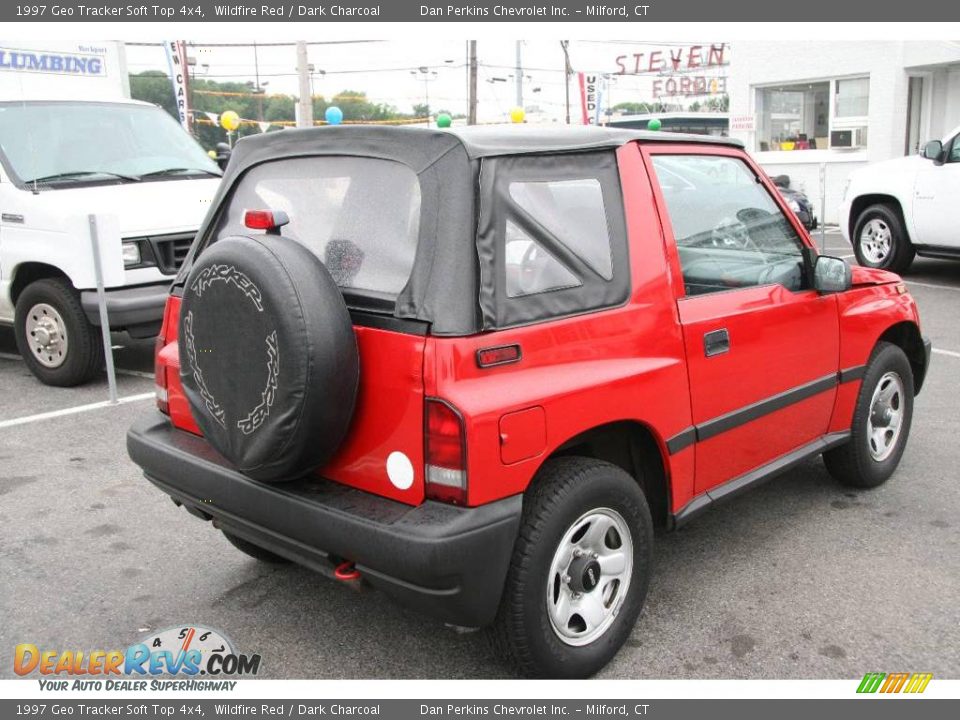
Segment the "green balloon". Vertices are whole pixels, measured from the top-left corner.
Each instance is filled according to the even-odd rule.
[[[452,119],[450,115],[446,113],[440,113],[437,117],[436,123],[438,128],[449,128],[452,123]]]
[[[661,120],[657,118],[652,118],[654,119],[649,120],[647,124],[647,129],[651,131],[659,131],[662,126]]]

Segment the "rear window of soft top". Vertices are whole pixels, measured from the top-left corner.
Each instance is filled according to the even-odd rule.
[[[395,161],[357,156],[317,156],[265,162],[248,170],[235,186],[225,212],[220,220],[216,237],[250,234],[244,224],[244,212],[250,208],[286,211],[291,222],[281,228],[281,234],[303,244],[321,260],[339,286],[361,295],[395,299],[409,281],[418,242],[421,204],[420,184],[416,175],[408,166]]]

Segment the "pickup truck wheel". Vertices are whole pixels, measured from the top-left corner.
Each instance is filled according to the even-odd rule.
[[[36,281],[27,286],[18,298],[15,313],[15,337],[19,351],[30,371],[46,385],[69,387],[85,383],[97,375],[103,367],[103,346],[99,329],[89,323],[82,309],[78,294],[65,279],[49,278]]]
[[[874,351],[861,386],[853,418],[851,440],[847,444],[824,453],[824,462],[831,475],[845,485],[862,488],[872,488],[883,484],[897,468],[906,444],[911,426],[914,394],[912,370],[907,357],[899,347],[882,341]]]
[[[247,555],[259,561],[274,564],[290,564],[289,560],[235,535],[222,531],[226,539],[235,547]]]
[[[885,269],[900,273],[905,272],[913,261],[915,253],[898,214],[886,204],[876,204],[866,208],[858,217],[855,227],[853,239],[854,251],[858,262],[864,266]]]
[[[526,494],[522,521],[497,618],[489,634],[498,655],[507,658],[522,675],[553,678],[582,678],[591,676],[606,665],[630,635],[646,596],[653,539],[653,525],[645,497],[635,480],[616,465],[588,458],[570,457],[548,461]]]

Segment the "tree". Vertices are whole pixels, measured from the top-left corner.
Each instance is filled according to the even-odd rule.
[[[614,113],[618,112],[629,115],[658,113],[667,111],[668,106],[660,102],[632,102],[631,101],[618,103],[611,108]]]
[[[220,82],[193,77],[190,83],[191,108],[195,111],[194,134],[205,149],[213,149],[217,143],[226,142],[226,132],[220,127],[205,121],[204,111],[219,115],[228,110],[234,110],[242,119],[254,120],[260,117],[261,104],[264,121],[292,123],[295,118],[295,99],[288,95],[268,95],[254,93],[253,82]],[[313,97],[314,120],[322,120],[328,107],[333,104],[341,108],[347,121],[367,121],[411,119],[417,115],[402,114],[388,104],[372,102],[363,91],[344,90],[328,100],[321,96]],[[133,98],[161,106],[174,117],[178,117],[170,78],[161,71],[146,71],[130,75],[131,94]],[[260,133],[259,127],[254,124],[242,124],[236,133],[238,137]],[[270,129],[280,129],[276,125]]]

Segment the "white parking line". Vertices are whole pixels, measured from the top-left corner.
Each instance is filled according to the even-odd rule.
[[[934,353],[944,355],[955,358],[960,359],[960,352],[951,351],[938,348],[933,348],[932,351]]]
[[[106,408],[112,405],[109,400],[95,403],[21,417],[8,420],[0,421],[0,429],[65,416]],[[155,393],[151,392],[118,398],[118,404],[126,404],[155,398]]]
[[[904,281],[909,285],[914,285],[928,288],[949,290],[956,291],[960,291],[960,287],[957,287],[939,284],[922,282],[910,280]]]

